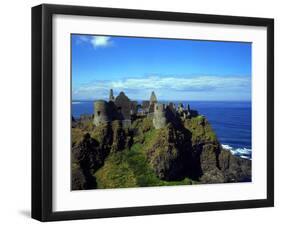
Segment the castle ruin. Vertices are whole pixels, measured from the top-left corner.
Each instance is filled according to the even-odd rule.
[[[98,100],[94,102],[94,124],[98,126],[98,125],[109,122],[111,120],[108,107],[108,103],[106,101],[102,100]]]
[[[154,107],[153,124],[156,129],[162,128],[166,126],[167,122],[165,107],[165,105],[160,103],[156,103],[155,102]]]
[[[168,122],[172,122],[180,119],[184,119],[193,117],[198,115],[198,112],[194,110],[191,110],[189,105],[189,103],[185,109],[184,104],[180,103],[177,105],[171,102],[169,104],[159,103],[157,99],[156,95],[154,91],[151,92],[150,100],[146,100],[142,101],[142,105],[137,103],[139,102],[130,100],[123,91],[115,98],[113,94],[113,90],[111,89],[109,94],[109,98],[108,102],[104,100],[98,100],[94,102],[94,117],[93,122],[96,126],[100,125],[104,123],[109,123],[115,120],[121,121],[124,128],[130,127],[132,121],[140,117],[150,117],[152,118],[155,129],[159,129],[165,127]]]

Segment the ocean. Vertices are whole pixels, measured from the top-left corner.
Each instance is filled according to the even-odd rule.
[[[205,116],[211,124],[212,127],[216,133],[219,140],[223,147],[224,148],[230,150],[234,155],[239,156],[243,158],[251,159],[252,155],[251,142],[251,102],[249,101],[191,101],[189,102],[181,102],[185,105],[190,104],[191,109],[197,110],[201,114]],[[75,118],[79,118],[81,114],[93,114],[93,101],[72,101],[72,114]],[[175,105],[180,102],[175,101],[174,101]]]

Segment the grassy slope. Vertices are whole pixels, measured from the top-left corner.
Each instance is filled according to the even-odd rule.
[[[157,178],[149,164],[146,157],[146,152],[145,147],[147,147],[155,137],[157,134],[156,130],[152,129],[144,133],[144,144],[136,143],[129,149],[123,150],[119,152],[115,153],[111,153],[107,158],[105,162],[103,167],[98,170],[95,174],[96,180],[97,180],[98,188],[108,188],[141,187],[150,186],[173,185],[188,185],[194,182],[187,178],[181,181],[163,181]]]
[[[185,120],[184,125],[192,134],[192,143],[211,142],[216,142],[217,140],[216,134],[214,132],[207,120],[201,115],[198,116],[187,120]]]

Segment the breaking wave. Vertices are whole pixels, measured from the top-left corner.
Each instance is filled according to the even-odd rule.
[[[242,158],[249,159],[251,160],[252,158],[252,150],[247,148],[236,148],[236,149],[232,147],[231,146],[226,144],[222,144],[221,147],[225,149],[230,151],[233,155],[238,156]]]

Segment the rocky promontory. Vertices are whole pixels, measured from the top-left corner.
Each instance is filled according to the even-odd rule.
[[[153,116],[139,115],[133,119],[129,125],[122,123],[122,120],[112,120],[107,122],[96,124],[92,123],[95,116],[84,116],[72,121],[72,190],[103,188],[114,188],[171,185],[182,185],[239,182],[246,182],[251,181],[251,160],[243,159],[232,155],[230,151],[223,149],[209,123],[206,117],[196,114],[186,117],[179,117],[176,119],[169,118],[169,112],[165,112],[168,120],[164,122],[160,120],[160,126],[155,127],[155,119]]]

